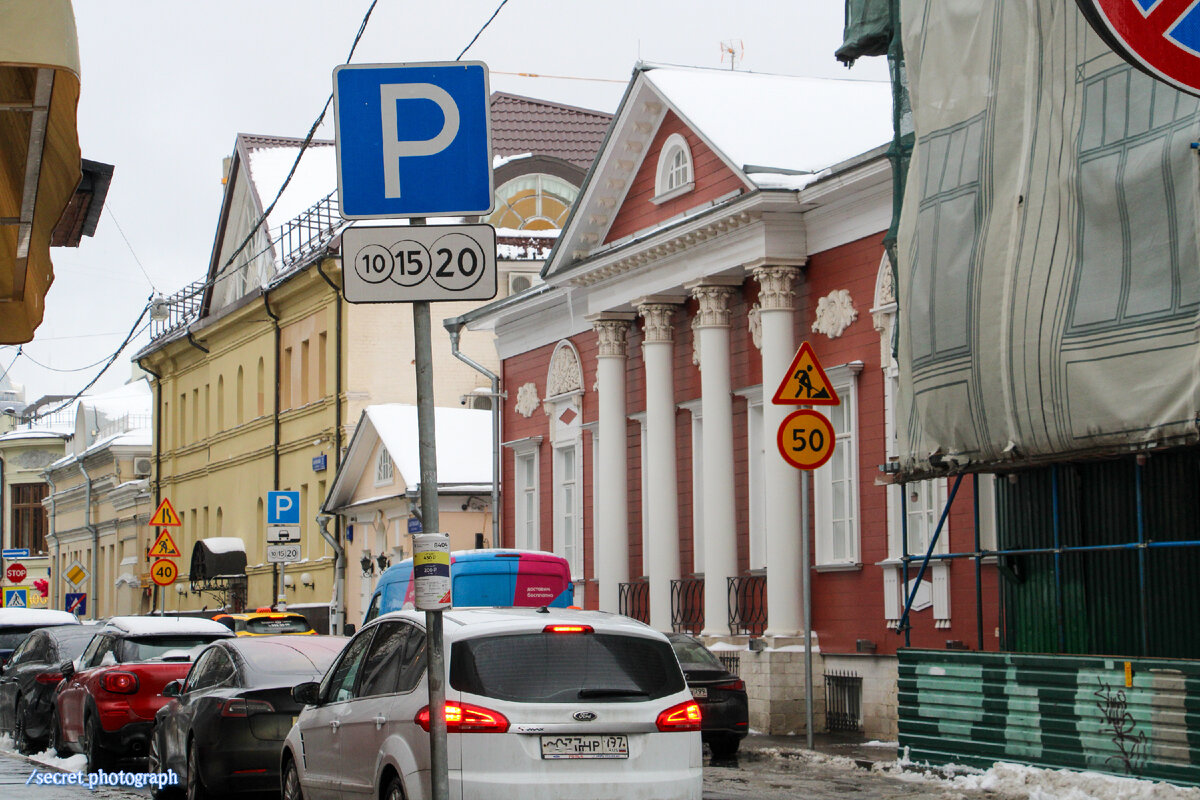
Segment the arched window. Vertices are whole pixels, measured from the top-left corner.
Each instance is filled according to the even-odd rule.
[[[694,188],[694,179],[690,149],[682,135],[676,133],[669,136],[661,148],[657,167],[655,196],[652,201],[658,203],[680,196]]]
[[[263,358],[260,357],[257,364],[257,374],[256,378],[257,394],[257,416],[262,417],[265,413],[265,367]]]
[[[244,372],[243,367],[239,365],[236,378],[236,385],[235,389],[236,395],[236,415],[235,419],[238,426],[244,422]]]
[[[523,230],[549,230],[562,228],[571,206],[578,194],[578,189],[566,180],[549,174],[536,173],[517,177],[502,184],[495,192],[495,211],[485,220],[494,227]]]

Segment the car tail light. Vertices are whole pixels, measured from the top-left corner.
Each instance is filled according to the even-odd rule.
[[[659,731],[669,732],[676,731],[700,731],[701,713],[699,705],[693,701],[685,701],[663,711],[657,716],[656,724]]]
[[[41,684],[50,685],[56,685],[61,682],[63,675],[59,672],[48,672],[44,673],[40,673],[35,676],[35,681]]]
[[[555,624],[544,626],[543,633],[574,633],[589,634],[594,632],[593,627],[589,625]]]
[[[276,711],[270,702],[263,700],[249,700],[241,698],[226,699],[221,707],[220,716],[225,717],[247,717],[255,714],[270,713]]]
[[[101,688],[109,692],[125,694],[135,694],[139,688],[139,680],[137,675],[131,672],[115,671],[103,674],[99,681]]]
[[[506,733],[510,723],[505,716],[499,712],[464,703],[447,703],[444,707],[447,729],[447,733]],[[429,706],[425,706],[416,715],[415,721],[425,732],[430,730],[430,715]]]
[[[711,687],[711,688],[715,689],[735,691],[745,691],[745,684],[743,680],[738,679],[733,681]]]

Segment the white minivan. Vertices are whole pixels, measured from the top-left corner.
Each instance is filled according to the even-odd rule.
[[[447,668],[446,703],[450,797],[455,800],[620,799],[700,800],[702,789],[700,711],[689,690],[667,637],[627,617],[602,612],[540,608],[472,608],[443,612]],[[283,745],[280,775],[284,800],[346,799],[425,800],[431,796],[424,613],[401,610],[375,618],[354,637],[320,683],[301,684],[293,689],[294,698],[306,704]]]

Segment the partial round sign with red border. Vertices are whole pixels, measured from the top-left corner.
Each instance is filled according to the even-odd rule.
[[[829,420],[819,412],[809,409],[803,409],[790,413],[780,425],[777,439],[779,450],[784,460],[798,469],[809,470],[815,469],[825,464],[833,454],[836,435]]]
[[[151,570],[151,575],[154,582],[160,586],[165,586],[175,582],[178,576],[178,570],[175,562],[168,558],[161,558],[152,563]]]
[[[1183,91],[1200,96],[1200,5],[1193,0],[1077,0],[1079,7],[1097,33],[1125,60]]]
[[[25,580],[27,573],[26,568],[21,563],[15,562],[7,566],[5,572],[5,576],[10,583],[19,583]]]

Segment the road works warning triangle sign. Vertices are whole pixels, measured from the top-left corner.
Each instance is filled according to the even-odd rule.
[[[840,400],[808,342],[803,342],[772,399],[772,403],[784,405],[840,405]]]
[[[168,498],[163,498],[156,510],[149,523],[150,526],[179,526],[182,524],[178,515],[170,502]]]
[[[168,530],[164,528],[159,535],[151,547],[148,555],[152,558],[169,557],[181,557],[182,555],[173,539],[170,535]]]

